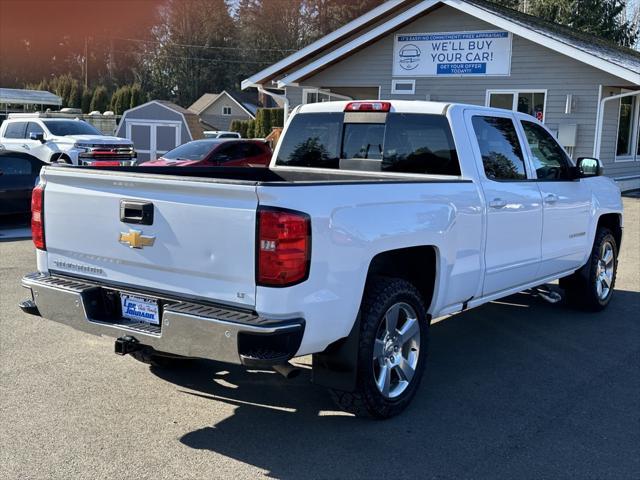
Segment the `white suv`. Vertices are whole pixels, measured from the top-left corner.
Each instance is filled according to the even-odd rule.
[[[106,165],[112,166],[119,165],[127,166],[136,164],[136,153],[132,142],[127,139],[104,135],[86,121],[75,119],[26,117],[6,119],[0,127],[0,150],[7,150],[27,153],[36,157],[45,162],[51,163],[55,162],[89,166]]]

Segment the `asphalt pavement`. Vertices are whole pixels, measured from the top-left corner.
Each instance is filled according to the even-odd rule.
[[[289,382],[272,372],[246,372],[243,368],[199,360],[189,368],[170,370],[156,369],[113,354],[113,340],[79,333],[64,326],[24,314],[15,305],[27,295],[19,285],[21,276],[36,269],[31,240],[0,241],[0,479],[250,479],[266,477],[295,480],[372,478],[468,479],[640,479],[640,198],[625,198],[625,231],[615,295],[607,311],[595,315],[575,311],[562,304],[552,305],[524,293],[436,322],[432,327],[430,361],[418,395],[406,413],[387,421],[361,420],[336,410],[325,390],[309,383],[309,358],[300,359],[304,374]]]

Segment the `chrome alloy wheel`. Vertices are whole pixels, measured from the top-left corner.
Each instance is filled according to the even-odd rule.
[[[612,286],[614,274],[614,268],[615,262],[613,245],[609,241],[605,241],[600,248],[600,254],[597,261],[596,276],[596,288],[598,296],[601,300],[605,300],[610,293]]]
[[[403,393],[409,385],[415,373],[417,366],[420,350],[420,329],[418,317],[414,309],[406,303],[396,303],[387,310],[376,334],[373,352],[373,368],[374,380],[379,391],[385,398],[392,399],[397,397]]]

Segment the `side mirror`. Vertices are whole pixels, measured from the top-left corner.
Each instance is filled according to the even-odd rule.
[[[44,136],[44,134],[40,132],[41,133],[30,133],[30,139],[40,141],[41,143],[45,143]]]
[[[600,162],[598,159],[589,157],[580,157],[577,161],[578,178],[586,178],[598,176],[600,175],[602,170]]]

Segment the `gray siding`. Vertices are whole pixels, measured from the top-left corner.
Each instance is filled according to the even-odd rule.
[[[211,105],[200,114],[201,119],[204,121],[220,130],[229,130],[232,121],[237,120],[248,120],[253,118],[243,109],[239,107],[235,101],[225,94],[219,96]],[[231,107],[231,115],[222,115],[223,107]]]
[[[416,95],[391,95],[393,42],[396,33],[412,33],[495,29],[496,27],[449,7],[445,6],[425,16],[384,37],[377,42],[303,81],[303,85],[320,87],[361,86],[381,85],[381,99],[389,98],[425,100],[428,94],[432,100],[484,105],[487,89],[547,89],[545,121],[550,129],[556,130],[560,124],[578,124],[578,144],[574,151],[574,157],[590,156],[593,152],[597,106],[600,85],[613,85],[622,86],[631,84],[607,73],[538,45],[521,37],[514,36],[513,41],[511,75],[502,77],[430,78],[416,77]],[[614,162],[617,121],[617,107],[609,105],[605,113],[606,139],[603,143],[601,156],[609,176],[622,176],[640,174],[640,162]],[[564,114],[566,97],[569,93],[573,94],[576,104],[572,114]],[[301,90],[291,97],[292,107],[301,101]]]

